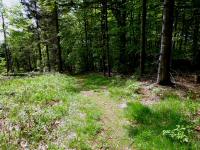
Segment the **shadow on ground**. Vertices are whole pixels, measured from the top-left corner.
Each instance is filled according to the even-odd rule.
[[[83,91],[92,90],[96,90],[101,89],[105,87],[114,87],[112,86],[119,87],[125,85],[126,81],[126,79],[123,79],[119,77],[104,77],[103,75],[95,74],[92,74],[88,75],[75,76],[78,80],[79,84],[81,85],[80,90]]]

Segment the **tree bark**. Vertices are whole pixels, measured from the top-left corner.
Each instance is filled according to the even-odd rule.
[[[159,63],[158,73],[157,82],[162,85],[170,85],[172,84],[170,74],[170,66],[172,47],[172,40],[173,26],[173,22],[174,4],[174,0],[164,0],[163,17],[162,33],[161,40],[161,50],[160,54]]]
[[[105,19],[106,8],[105,4],[106,6],[106,2],[105,0],[101,0],[101,6],[102,4],[101,13],[101,35],[102,33],[101,39],[102,37],[101,41],[102,39],[102,57],[103,71],[105,77],[106,75],[106,38]]]
[[[49,53],[49,47],[47,43],[46,44],[46,49],[47,61],[48,71],[51,72],[51,67]]]
[[[43,71],[42,56],[41,43],[40,45],[41,40],[40,36],[40,32],[39,27],[40,29],[39,22],[39,17],[37,7],[37,3],[38,2],[34,1],[35,17],[36,22],[37,34],[37,41],[38,43],[37,44],[39,56],[39,63],[40,71]]]
[[[199,14],[200,10],[199,12],[198,8],[195,8],[194,13],[194,23],[193,38],[192,50],[193,52],[193,62],[194,66],[196,69],[200,69],[199,64],[200,66],[200,61],[199,59],[200,55],[200,51],[198,45],[199,28],[199,22],[200,24],[199,18],[200,20]]]
[[[105,16],[105,24],[106,38],[106,42],[107,56],[108,70],[108,76],[111,77],[111,69],[110,54],[109,40],[108,25],[108,5],[107,0],[106,1]]]
[[[3,11],[5,10],[2,10],[1,14],[2,22],[3,33],[4,39],[4,45],[5,55],[6,63],[7,75],[9,73],[10,69],[10,61],[9,54],[10,54],[9,50],[7,46],[7,40],[6,29],[4,16],[4,12]]]
[[[29,67],[29,71],[32,71],[33,67],[32,69],[31,57],[30,52],[28,58]]]
[[[113,2],[111,8],[114,15],[116,19],[118,28],[119,40],[118,44],[119,50],[119,63],[118,72],[123,73],[127,73],[127,69],[126,54],[126,43],[127,45],[126,34],[127,34],[126,27],[127,13],[126,6],[127,0],[120,0],[122,1]]]
[[[140,73],[141,77],[144,72],[145,67],[145,63],[146,47],[146,21],[147,5],[147,0],[143,0],[142,3],[142,12],[141,27],[141,46],[140,61]]]
[[[88,35],[88,22],[86,12],[84,12],[85,16],[84,14],[84,29],[85,37],[85,41],[86,55],[85,56],[86,60],[85,58],[86,63],[85,61],[86,67],[85,65],[85,70],[88,71],[90,70],[89,63],[89,47],[88,40],[89,42]]]
[[[103,57],[104,75],[106,75],[106,65],[104,64],[106,64],[105,60],[107,55],[107,61],[108,75],[110,78],[111,74],[111,69],[110,58],[109,45],[109,41],[108,26],[108,17],[107,6],[108,8],[107,4],[108,6],[107,0],[102,0],[102,21],[101,19],[102,23],[102,41]]]
[[[119,41],[120,46],[119,44],[120,52],[120,66],[122,67],[118,68],[121,70],[118,70],[122,73],[127,73],[127,68],[124,67],[128,67],[126,65],[126,32],[127,34],[126,29],[126,18],[127,14],[126,9],[126,2],[127,2],[126,0],[122,0],[122,4],[120,5],[122,5],[120,17],[118,21],[119,29],[120,29],[119,34],[120,43]]]
[[[60,38],[60,34],[59,36],[60,31],[59,26],[59,18],[58,5],[56,1],[55,3],[55,16],[56,26],[57,40],[57,53],[58,57],[57,55],[58,59],[58,70],[59,72],[63,72],[63,66],[62,57],[62,53],[60,41],[61,41]]]

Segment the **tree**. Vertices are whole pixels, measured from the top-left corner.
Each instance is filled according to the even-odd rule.
[[[126,50],[127,46],[127,37],[126,39],[127,32],[126,28],[127,24],[127,13],[126,9],[127,4],[127,0],[123,0],[119,1],[115,1],[110,4],[112,5],[111,8],[114,16],[115,16],[117,23],[119,39],[118,37],[119,58],[119,64],[118,71],[121,73],[127,73],[127,58],[126,60],[127,52]]]
[[[9,16],[8,18],[9,24],[11,28],[8,29],[9,36],[7,38],[8,40],[7,44],[9,45],[10,51],[12,54],[13,64],[13,68],[16,72],[21,70],[22,68],[24,72],[25,71],[32,71],[37,68],[38,49],[37,45],[38,41],[37,36],[34,31],[32,25],[32,20],[27,18],[23,15],[23,11],[21,6],[17,6],[8,12]]]
[[[5,10],[3,6],[2,0],[0,2],[0,13],[2,21],[2,25],[4,40],[4,45],[3,43],[4,47],[6,61],[7,75],[9,73],[10,69],[10,60],[11,62],[10,57],[10,53],[7,43],[7,32],[5,22],[4,13],[5,15]]]
[[[112,71],[113,73],[130,74],[134,73],[139,67],[141,75],[150,74],[154,74],[157,70],[157,57],[160,50],[160,42],[162,45],[159,65],[158,82],[162,84],[170,83],[170,61],[172,61],[172,66],[174,70],[176,66],[174,62],[180,59],[187,61],[194,62],[194,71],[197,71],[200,53],[199,46],[199,17],[198,0],[177,0],[175,7],[175,17],[173,26],[173,9],[172,4],[175,1],[165,1],[163,16],[163,29],[162,26],[162,2],[159,0],[147,0],[138,1],[126,0],[67,0],[21,0],[24,7],[21,7],[17,13],[7,15],[6,18],[10,24],[5,24],[4,30],[6,35],[6,51],[9,51],[9,59],[10,69],[13,65],[14,70],[25,71],[29,71],[41,69],[51,71],[67,71],[71,73],[78,73],[90,71],[101,72],[110,76]],[[173,29],[173,48],[171,48],[172,36],[172,27]],[[162,44],[160,37],[162,27]],[[1,55],[6,60],[7,56]],[[12,12],[7,10],[7,14]],[[170,58],[173,54],[173,59]]]
[[[170,74],[171,57],[172,47],[172,41],[173,23],[174,3],[174,0],[164,0],[163,17],[162,31],[161,40],[161,50],[160,54],[159,63],[158,73],[157,82],[162,85],[170,85],[172,84]]]
[[[145,53],[146,45],[146,17],[147,9],[146,11],[147,7],[147,0],[143,0],[142,3],[142,12],[141,27],[141,46],[140,61],[140,74],[141,76],[144,72],[145,61],[145,57],[146,51]]]
[[[43,67],[42,56],[41,44],[40,41],[41,43],[40,30],[40,24],[39,26],[40,22],[40,18],[38,10],[37,1],[32,2],[34,3],[34,5],[33,3],[35,12],[34,16],[35,14],[36,27],[37,37],[38,43],[37,43],[39,55],[39,59],[40,71],[43,71]]]
[[[58,71],[61,72],[63,71],[62,55],[61,45],[60,40],[60,30],[59,25],[60,27],[59,20],[59,10],[57,1],[55,1],[54,11],[55,13],[55,18],[56,26],[57,40],[57,49],[58,63]]]
[[[193,57],[193,63],[195,68],[200,70],[200,59],[199,61],[200,53],[198,41],[198,36],[200,35],[199,33],[200,17],[200,7],[198,7],[198,4],[196,0],[195,2],[193,3],[197,5],[193,6],[195,7],[194,10],[194,20],[193,35],[193,41],[192,45]]]
[[[102,41],[103,61],[104,75],[106,75],[106,70],[109,70],[108,71],[108,75],[110,78],[111,74],[111,68],[110,59],[109,44],[108,26],[108,11],[107,9],[108,5],[107,0],[102,0],[101,4],[102,10],[101,14],[102,16],[102,21],[101,19],[102,25],[102,29],[101,27],[102,35]],[[107,57],[107,69],[106,68],[106,55]]]
[[[42,71],[43,69],[42,54],[41,41],[40,28],[40,24],[41,18],[38,6],[38,0],[21,0],[21,2],[26,8],[26,10],[28,18],[32,19],[33,18],[35,22],[35,31],[37,42],[38,54],[39,66],[39,70]]]

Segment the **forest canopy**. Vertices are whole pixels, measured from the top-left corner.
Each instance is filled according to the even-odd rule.
[[[54,71],[74,73],[93,72],[103,72],[109,76],[113,73],[128,74],[136,73],[141,74],[153,74],[160,70],[161,76],[180,71],[198,72],[200,64],[199,31],[199,11],[200,5],[198,0],[177,0],[173,1],[165,0],[164,2],[159,0],[145,0],[141,1],[137,0],[53,0],[21,0],[20,4],[13,8],[8,9],[1,3],[2,32],[4,33],[4,40],[1,46],[1,58],[2,66],[6,65],[7,72],[20,72],[39,71],[41,72]],[[167,44],[167,49],[161,46]],[[168,18],[167,22],[162,20]],[[162,3],[170,3],[165,5]]]

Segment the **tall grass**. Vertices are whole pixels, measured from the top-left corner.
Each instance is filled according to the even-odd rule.
[[[164,150],[169,149],[169,150],[182,149],[193,149],[195,150],[200,148],[200,143],[194,128],[197,125],[192,118],[193,114],[199,109],[200,104],[196,102],[189,100],[185,101],[181,100],[176,96],[170,95],[166,97],[160,102],[151,106],[145,106],[139,102],[129,103],[127,108],[124,113],[131,123],[131,126],[128,126],[127,129],[130,137],[134,140],[134,144],[140,149],[148,150],[150,149],[154,150],[155,149],[160,149]],[[170,134],[165,134],[166,131]]]
[[[0,104],[1,108],[0,113],[0,122],[1,126],[0,139],[0,145],[1,149],[18,149],[22,148],[22,145],[30,149],[36,149],[41,146],[50,148],[51,149],[66,149],[70,148],[83,149],[90,149],[89,141],[101,128],[99,120],[101,114],[100,111],[93,102],[86,98],[83,98],[80,93],[80,88],[76,78],[69,76],[58,74],[51,74],[34,77],[14,78],[13,79],[2,81],[0,87]]]

